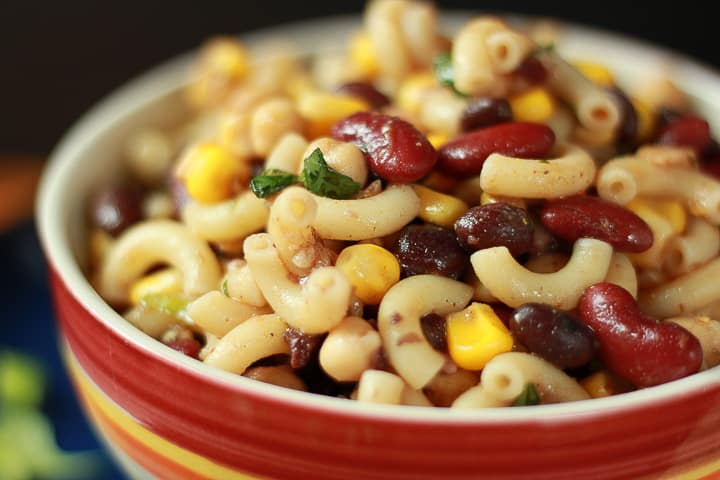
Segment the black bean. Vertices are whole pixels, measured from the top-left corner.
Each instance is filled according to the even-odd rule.
[[[431,346],[436,350],[442,352],[447,352],[448,350],[446,334],[446,321],[444,317],[434,313],[429,313],[420,317],[420,322],[423,333]]]
[[[447,229],[432,225],[408,225],[402,230],[397,242],[394,252],[399,262],[404,276],[409,276],[421,274],[434,274],[459,279],[469,266],[469,257],[458,242],[454,233]]]
[[[465,132],[492,125],[499,123],[510,121],[513,119],[512,109],[508,101],[502,98],[477,97],[470,100],[462,114],[461,119],[461,129]]]
[[[591,329],[582,323],[570,313],[555,308],[549,305],[540,303],[527,303],[517,308],[510,318],[508,326],[515,339],[533,353],[556,365],[561,369],[581,367],[590,361],[595,355],[597,348],[597,342]]]
[[[468,251],[472,252],[482,249],[501,246],[507,247],[513,256],[518,256],[530,251],[533,246],[533,240],[534,226],[528,214],[524,209],[505,203],[491,203],[471,208],[455,222],[454,228],[459,241]]]

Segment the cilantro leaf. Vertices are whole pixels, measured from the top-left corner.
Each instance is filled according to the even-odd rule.
[[[450,53],[446,52],[435,56],[433,60],[433,70],[438,80],[441,84],[450,87],[458,96],[466,97],[466,95],[456,89],[454,82],[454,74],[452,66],[452,58]]]
[[[361,185],[350,177],[336,171],[327,164],[320,149],[316,148],[304,161],[304,167],[302,172],[300,178],[308,190],[314,194],[335,199],[345,199],[357,193],[360,189]]]
[[[518,397],[513,401],[512,406],[519,406],[538,405],[540,402],[540,398],[535,387],[533,383],[528,383]]]
[[[250,190],[259,198],[266,198],[276,193],[289,186],[300,182],[300,179],[297,175],[277,169],[267,169],[261,174],[252,178],[250,182]]]

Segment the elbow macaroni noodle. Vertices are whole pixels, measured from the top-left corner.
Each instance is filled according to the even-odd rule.
[[[217,260],[208,245],[190,231],[185,225],[169,220],[153,220],[139,224],[128,231],[111,248],[104,260],[100,272],[100,282],[99,289],[104,298],[113,303],[128,303],[128,294],[131,284],[153,265],[160,263],[172,265],[183,274],[183,290],[188,295],[199,295],[216,288],[220,278],[220,269]]]
[[[424,387],[442,367],[445,362],[444,356],[436,351],[429,345],[420,325],[420,317],[431,312],[443,315],[462,309],[469,301],[472,295],[472,287],[447,278],[427,275],[415,275],[399,282],[387,292],[380,305],[378,316],[378,329],[383,339],[385,350],[392,365],[411,387],[418,388]]]
[[[591,156],[581,148],[573,145],[561,146],[561,156],[551,160],[535,160],[515,158],[497,153],[491,154],[484,163],[480,178],[480,186],[484,192],[494,195],[537,199],[567,196],[584,192],[592,183],[595,177],[596,169],[595,163]]]
[[[663,322],[674,322],[698,338],[703,349],[703,370],[720,365],[720,182],[701,170],[703,152],[675,145],[641,145],[661,128],[644,116],[635,139],[622,146],[625,109],[610,90],[591,80],[551,49],[537,46],[528,34],[491,15],[472,19],[449,40],[440,35],[434,5],[406,0],[372,0],[349,48],[305,63],[281,50],[258,62],[227,38],[207,44],[187,93],[194,116],[175,133],[152,129],[133,135],[127,169],[150,190],[142,199],[142,219],[116,233],[96,222],[89,233],[90,277],[101,295],[141,331],[172,346],[172,338],[199,343],[197,358],[209,365],[264,382],[300,390],[325,391],[311,381],[317,369],[333,394],[369,403],[462,408],[511,407],[532,385],[542,404],[590,399],[582,368],[564,371],[524,343],[507,318],[512,310],[529,303],[543,303],[572,314],[586,288],[603,281],[618,285],[633,295],[643,313]],[[479,168],[464,176],[433,167],[413,182],[400,182],[382,168],[412,164],[421,140],[399,137],[389,124],[357,127],[373,141],[340,141],[332,125],[358,111],[375,110],[406,120],[443,156],[445,143],[464,138],[473,97],[504,97],[517,120],[544,122],[556,135],[546,155],[528,159],[513,150],[485,152]],[[570,241],[541,220],[544,205],[575,195],[595,196],[625,207],[643,220],[654,237],[651,247],[641,252],[626,250],[585,232]],[[524,213],[532,231],[532,246],[513,256],[503,238],[513,227],[492,221],[462,238],[456,219],[499,203]],[[246,180],[251,171],[266,178],[279,173],[286,182],[262,197]],[[654,98],[652,108],[670,105],[689,115],[689,102],[678,89],[667,87],[668,96]],[[328,196],[321,182],[335,182],[333,174],[358,184],[357,193]],[[172,167],[179,154],[201,144],[218,147],[216,157],[186,156],[182,168]],[[526,75],[533,63],[545,73],[544,81]],[[305,161],[318,148],[327,166]],[[432,72],[438,57],[446,59],[448,72]],[[491,246],[474,247],[475,237],[491,236]],[[644,92],[623,91],[634,106]],[[222,61],[212,63],[214,48],[223,50]],[[429,232],[427,238],[412,240],[412,231]],[[171,192],[164,172],[175,176]],[[472,301],[486,303],[482,308],[467,308]],[[493,227],[510,229],[492,237]],[[495,349],[493,341],[513,347]]]
[[[505,247],[495,247],[477,251],[471,257],[472,266],[478,278],[491,294],[509,306],[516,308],[524,303],[533,302],[547,303],[555,307],[568,310],[574,308],[584,289],[605,279],[612,259],[612,247],[603,241],[592,239],[579,239],[575,244],[572,255],[566,265],[556,272],[543,274],[530,271],[516,261]],[[503,276],[497,273],[503,271]]]

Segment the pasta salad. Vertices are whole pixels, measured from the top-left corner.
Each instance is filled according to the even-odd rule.
[[[211,39],[200,49],[182,98],[191,113],[178,128],[144,128],[128,139],[125,155],[127,178],[97,192],[89,203],[90,279],[102,297],[136,327],[174,349],[214,367],[284,387],[367,402],[459,408],[503,407],[573,401],[618,394],[672,381],[720,364],[720,225],[720,151],[706,120],[693,111],[690,100],[666,77],[634,90],[619,84],[605,65],[560,56],[553,43],[559,27],[538,21],[519,28],[489,14],[471,19],[450,36],[441,32],[433,4],[406,0],[373,0],[365,9],[362,25],[337,52],[303,58],[275,45],[258,55],[230,36]]]

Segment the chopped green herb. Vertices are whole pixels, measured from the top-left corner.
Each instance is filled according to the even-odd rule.
[[[452,58],[450,53],[443,53],[436,56],[433,60],[433,70],[438,80],[441,84],[449,87],[457,94],[466,98],[466,95],[456,89],[454,81],[454,74],[452,66]]]
[[[320,149],[316,148],[304,161],[303,170],[299,176],[277,169],[269,169],[250,180],[250,188],[257,197],[264,198],[276,193],[293,184],[302,183],[311,192],[318,195],[335,199],[346,199],[360,191],[361,185],[350,177],[338,172],[327,164]]]
[[[222,293],[227,297],[229,297],[230,296],[228,290],[228,279],[226,279],[222,282],[221,289]]]
[[[549,160],[545,159],[540,159],[540,162],[545,164],[549,164],[550,162]]]
[[[300,179],[297,175],[277,169],[267,169],[260,175],[254,177],[250,182],[250,189],[258,198],[266,198],[280,191],[289,186],[300,182]]]
[[[528,383],[523,390],[520,395],[516,398],[512,404],[512,406],[519,406],[538,405],[540,402],[540,398],[535,387],[533,383]]]
[[[350,177],[336,171],[327,164],[320,149],[316,148],[304,161],[304,167],[300,177],[308,190],[318,195],[335,199],[345,199],[357,193],[360,189],[361,185]]]
[[[452,59],[450,53],[443,53],[436,56],[433,60],[433,69],[437,78],[441,84],[452,87],[454,86],[454,78],[452,66]]]

